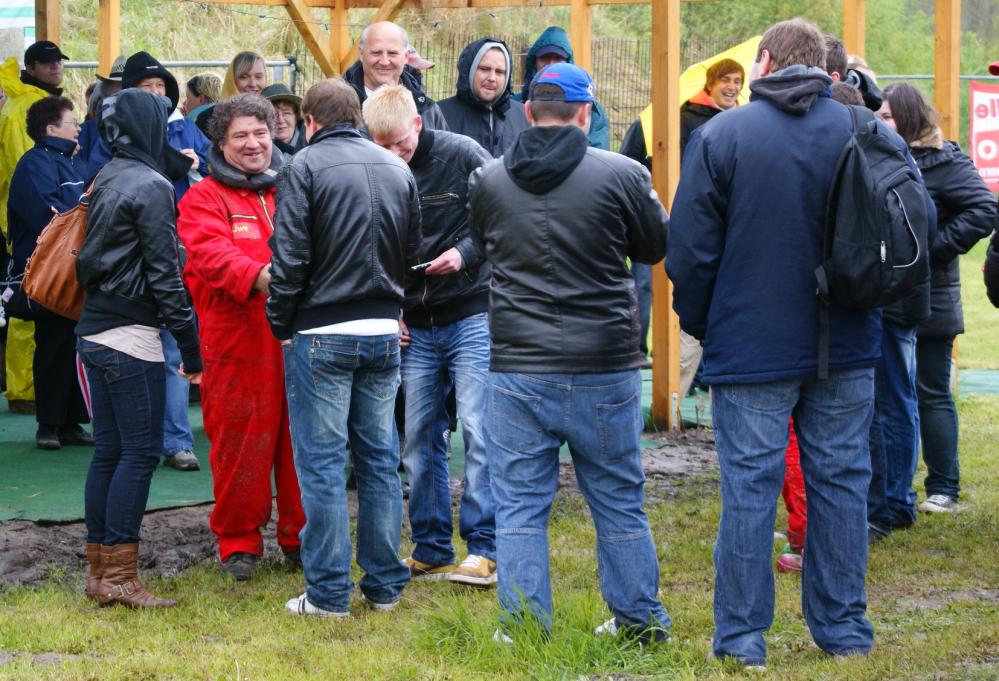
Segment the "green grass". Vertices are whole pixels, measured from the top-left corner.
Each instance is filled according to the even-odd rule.
[[[648,507],[662,564],[662,597],[674,621],[673,644],[644,648],[590,635],[593,627],[609,616],[597,590],[594,536],[585,507],[577,497],[561,497],[551,518],[552,556],[557,623],[549,643],[529,627],[517,632],[511,648],[491,641],[496,619],[495,592],[461,588],[441,583],[417,583],[406,589],[402,607],[393,613],[374,613],[355,602],[350,621],[302,620],[282,613],[283,601],[301,592],[301,578],[268,561],[250,583],[237,585],[206,564],[173,579],[149,580],[156,593],[177,598],[182,606],[166,612],[135,612],[121,608],[97,609],[82,598],[80,575],[55,574],[44,586],[0,591],[0,679],[242,679],[508,679],[740,678],[739,669],[706,661],[711,633],[712,546],[719,510],[715,481],[709,476],[686,482],[677,498]],[[868,585],[870,616],[878,632],[874,652],[866,659],[832,660],[813,647],[801,615],[798,577],[778,575],[775,623],[767,636],[770,648],[768,679],[994,679],[999,677],[999,523],[994,512],[999,502],[999,457],[999,398],[967,398],[959,402],[965,511],[953,517],[921,517],[915,528],[895,535],[872,550]],[[12,662],[2,663],[9,653],[18,653]]]
[[[962,296],[966,333],[958,338],[958,368],[977,369],[999,369],[999,335],[995,332],[999,324],[999,309],[993,307],[986,296],[982,272],[988,240],[984,239],[967,254],[961,257]]]

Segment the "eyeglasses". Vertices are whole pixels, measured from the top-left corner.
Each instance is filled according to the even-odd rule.
[[[69,125],[73,127],[80,127],[80,124],[74,119],[70,119],[68,120],[61,120],[57,123],[53,123],[51,127],[60,128]]]

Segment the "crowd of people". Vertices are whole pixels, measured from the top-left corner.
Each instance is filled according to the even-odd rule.
[[[774,603],[771,557],[777,498],[783,492],[789,510],[788,547],[777,568],[802,573],[803,612],[817,646],[833,655],[867,654],[874,642],[864,589],[868,546],[916,521],[915,471],[921,444],[928,471],[921,511],[954,512],[959,505],[958,420],[949,386],[953,340],[963,331],[957,257],[994,232],[999,220],[995,199],[958,145],[945,140],[921,91],[903,83],[879,90],[872,70],[812,24],[795,18],[766,31],[750,68],[726,58],[708,68],[704,88],[682,106],[681,177],[671,218],[650,183],[651,107],[628,131],[620,153],[610,152],[607,119],[563,29],[547,28],[528,52],[522,91],[512,92],[513,55],[504,41],[486,36],[466,46],[457,63],[456,95],[438,103],[426,94],[403,28],[389,21],[370,24],[359,37],[359,61],[340,77],[317,82],[301,97],[279,83],[268,85],[263,59],[253,51],[237,54],[225,74],[199,73],[183,85],[146,51],[119,59],[92,88],[83,125],[60,89],[64,53],[50,41],[30,46],[20,75],[12,59],[0,67],[0,84],[9,98],[0,112],[2,223],[11,249],[3,299],[8,314],[7,386],[10,409],[30,409],[24,367],[32,367],[38,447],[93,446],[85,486],[87,596],[100,604],[152,608],[176,605],[145,590],[137,573],[141,523],[154,469],[161,460],[180,471],[200,468],[187,415],[190,384],[199,384],[215,501],[210,518],[222,569],[238,581],[252,579],[277,493],[277,541],[287,562],[303,571],[306,589],[284,605],[294,615],[350,617],[352,548],[346,487],[349,467],[357,489],[356,557],[361,601],[379,612],[397,607],[409,580],[444,580],[497,589],[502,614],[494,639],[509,644],[525,618],[553,626],[547,524],[558,483],[558,452],[566,442],[596,529],[599,587],[612,616],[593,632],[651,643],[670,640],[671,619],[660,600],[658,555],[643,504],[641,368],[647,364],[651,269],[665,258],[682,330],[683,392],[696,380],[711,387],[723,507],[715,549],[714,656],[762,667]],[[842,149],[854,133],[849,105],[877,111],[871,130],[888,137],[925,187],[929,275],[896,304],[870,312],[830,306],[828,376],[820,377],[820,305],[813,274],[823,255],[827,203]],[[18,287],[25,263],[51,215],[75,206],[86,191],[90,214],[76,272],[87,295],[80,320],[68,320],[31,302]],[[454,546],[448,439],[456,416],[465,443],[464,482],[457,517],[464,558]],[[405,470],[413,554],[399,557],[404,501],[399,468]],[[995,302],[997,238],[985,272]],[[738,105],[747,83],[751,102]]]

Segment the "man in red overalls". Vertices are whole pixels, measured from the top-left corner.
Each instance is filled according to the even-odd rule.
[[[271,472],[276,480],[278,509],[277,540],[290,563],[299,564],[300,531],[305,522],[291,448],[281,346],[271,333],[264,312],[271,256],[268,240],[273,231],[274,185],[282,160],[279,152],[272,156],[273,108],[265,99],[253,94],[238,96],[217,105],[209,129],[213,143],[208,158],[210,177],[190,188],[179,206],[178,232],[189,254],[184,274],[199,318],[204,370],[201,388],[204,427],[211,444],[210,460],[216,502],[209,523],[218,540],[222,567],[239,581],[247,580],[264,548],[260,529],[269,522],[272,506]]]

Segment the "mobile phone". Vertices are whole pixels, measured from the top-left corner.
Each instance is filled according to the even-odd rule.
[[[427,262],[418,264],[414,266],[410,267],[410,271],[415,272],[424,270],[432,264],[432,260]]]

